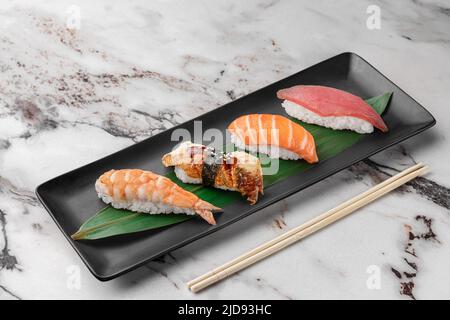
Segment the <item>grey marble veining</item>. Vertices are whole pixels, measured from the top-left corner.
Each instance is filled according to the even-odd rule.
[[[300,299],[316,298],[421,299],[450,297],[448,270],[450,266],[450,172],[448,168],[450,123],[448,111],[450,68],[450,8],[446,1],[434,0],[368,1],[202,1],[14,1],[0,0],[0,299],[67,298],[167,298],[184,299],[249,298]],[[165,256],[113,281],[101,283],[90,274],[35,197],[33,190],[41,182],[142,140],[343,51],[353,51],[361,55],[431,111],[438,121],[433,129],[356,165],[227,228]],[[200,274],[313,217],[418,161],[430,164],[432,171],[345,219],[239,274],[197,295],[188,292],[184,284]],[[369,5],[380,6],[381,29],[370,30],[366,25]],[[80,28],[67,29],[67,22],[73,12],[73,4],[80,12]],[[373,269],[379,272],[379,287],[369,285]]]

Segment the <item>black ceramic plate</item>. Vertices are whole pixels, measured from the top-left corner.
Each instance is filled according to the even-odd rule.
[[[101,280],[109,280],[135,268],[161,255],[218,230],[317,182],[374,154],[414,135],[434,125],[436,121],[430,113],[358,55],[351,53],[343,53],[266,87],[217,109],[104,158],[43,183],[36,190],[37,195],[66,237],[94,275]],[[194,120],[201,120],[204,128],[217,128],[223,131],[229,123],[240,115],[252,113],[285,113],[276,96],[277,90],[299,84],[315,84],[329,86],[345,90],[365,98],[374,96],[390,91],[394,92],[390,105],[383,115],[384,120],[391,130],[384,135],[377,130],[333,158],[320,162],[308,170],[286,179],[267,188],[264,195],[256,205],[249,206],[244,199],[226,207],[223,213],[216,215],[217,225],[212,227],[200,219],[193,219],[169,227],[94,241],[73,241],[70,237],[83,222],[104,206],[98,198],[94,188],[94,182],[99,175],[112,168],[138,168],[150,170],[160,174],[165,174],[169,171],[161,165],[161,156],[173,147],[175,143],[170,140],[172,131],[177,128],[186,128],[192,132]]]

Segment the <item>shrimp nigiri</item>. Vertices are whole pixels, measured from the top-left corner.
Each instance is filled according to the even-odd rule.
[[[221,209],[207,202],[202,200],[192,193],[185,190],[167,178],[156,174],[152,172],[136,169],[124,169],[120,170],[111,170],[101,175],[94,184],[99,197],[106,203],[111,205],[115,208],[122,209],[127,209],[132,211],[152,214],[167,213],[181,213],[193,215],[197,214],[209,223],[213,225],[216,223],[212,212],[221,210]]]

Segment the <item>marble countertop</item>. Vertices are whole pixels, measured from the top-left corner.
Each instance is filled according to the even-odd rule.
[[[450,8],[444,0],[356,1],[286,1],[270,0],[228,1],[193,0],[189,1],[0,1],[0,299],[94,298],[143,299],[152,298],[201,299],[293,299],[328,298],[409,299],[450,298],[450,170],[447,165],[450,154],[450,116],[448,111],[450,68]],[[101,283],[91,275],[34,195],[34,188],[43,181],[107,155],[344,51],[353,51],[365,58],[432,112],[438,122],[434,128],[214,234],[167,255],[113,281]],[[185,289],[187,281],[319,214],[417,161],[425,162],[433,168],[430,174],[366,207],[355,214],[219,284],[196,295]],[[380,25],[374,24],[372,4],[380,9]]]

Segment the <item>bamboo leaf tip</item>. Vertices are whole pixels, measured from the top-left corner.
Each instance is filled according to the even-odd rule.
[[[70,236],[72,240],[80,240],[82,237],[82,235],[79,231],[75,233]]]

